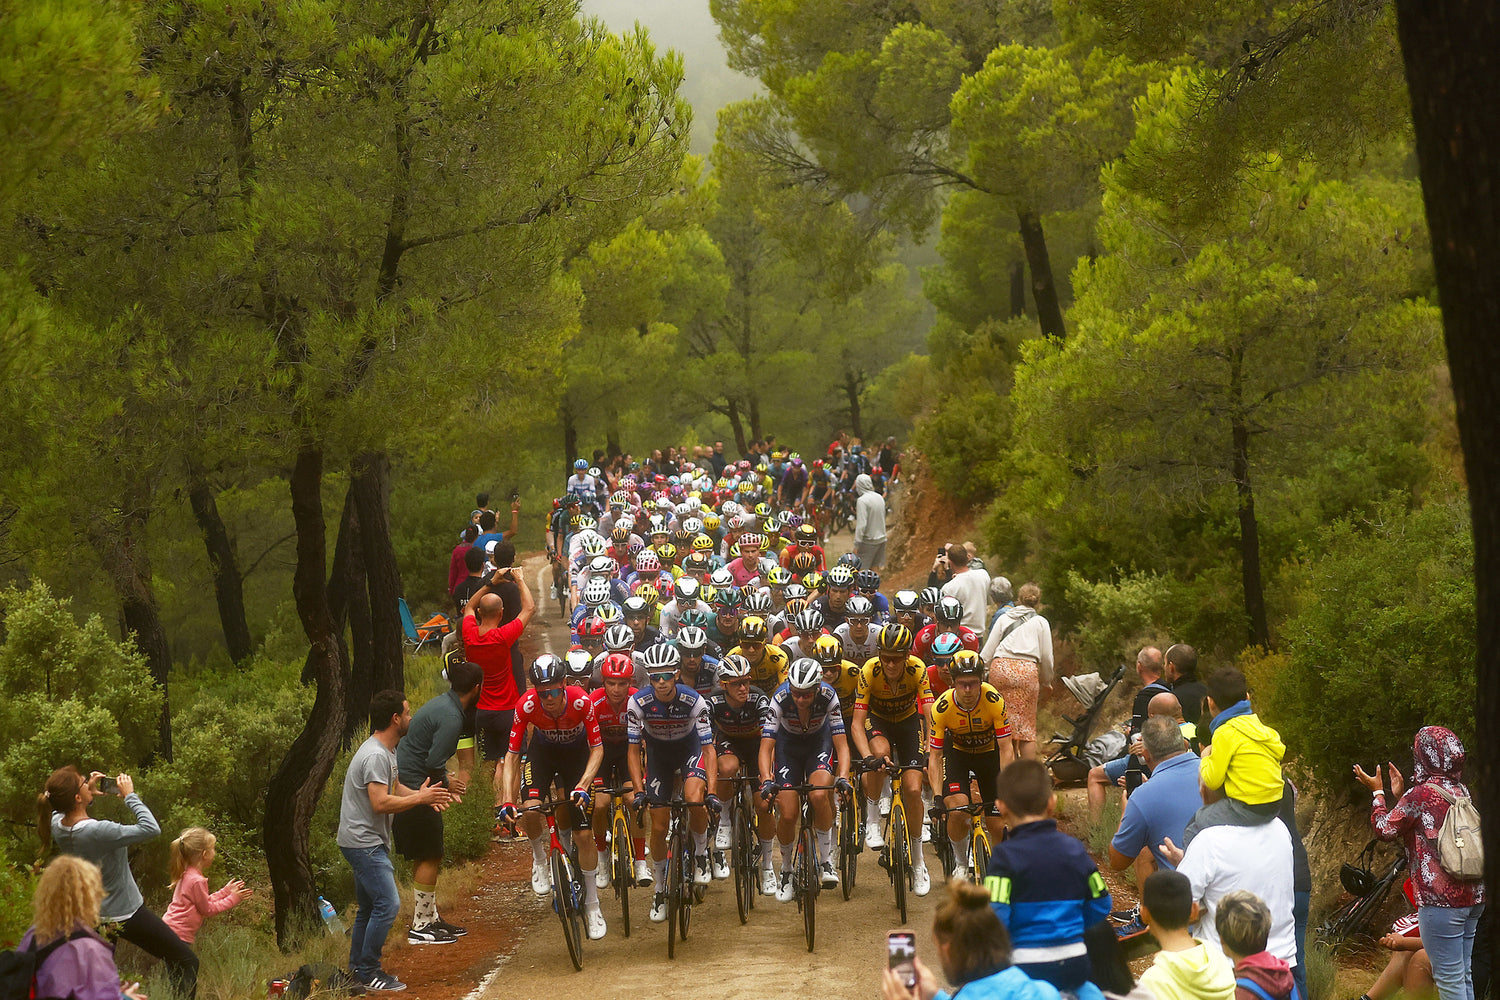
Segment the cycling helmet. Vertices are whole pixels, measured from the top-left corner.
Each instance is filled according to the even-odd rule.
[[[823,574],[816,572],[811,572],[804,575],[803,582],[810,591],[821,590],[823,586],[824,579]]]
[[[645,545],[643,541],[636,537],[632,537],[627,546],[627,552],[632,560],[645,550]]]
[[[881,581],[880,574],[873,570],[860,570],[856,572],[855,581],[856,589],[862,592],[871,593],[878,591]]]
[[[594,615],[599,619],[608,625],[620,622],[623,617],[619,607],[612,603],[605,603],[594,610]]]
[[[711,538],[704,534],[696,534],[691,541],[691,548],[694,553],[708,553],[712,551],[714,544]]]
[[[742,595],[738,588],[730,586],[720,588],[716,588],[712,601],[713,606],[720,609],[732,609],[737,608],[741,605]]]
[[[950,667],[950,674],[954,677],[983,677],[986,673],[983,661],[978,652],[967,649],[960,649],[953,657]]]
[[[764,519],[772,516],[772,512],[769,504],[763,501],[756,504],[753,510],[756,517]]]
[[[622,491],[616,491],[610,498],[610,506],[617,507],[623,507],[627,505],[629,501],[628,494]]]
[[[689,576],[685,576],[677,580],[673,588],[674,595],[677,600],[690,602],[696,600],[700,587],[699,581]]]
[[[702,520],[704,530],[711,532],[717,530],[720,526],[720,517],[716,514],[711,512],[704,515]]]
[[[842,645],[837,636],[824,634],[815,641],[812,651],[812,656],[821,663],[826,665],[839,663],[843,658]]]
[[[602,637],[606,631],[607,625],[604,620],[596,616],[592,615],[586,618],[579,624],[578,633],[580,637]]]
[[[736,501],[732,500],[728,500],[722,505],[721,509],[723,516],[728,517],[738,516],[744,512],[744,508]]]
[[[675,637],[675,642],[680,651],[692,653],[702,652],[706,649],[709,640],[706,632],[703,628],[695,626],[685,626],[679,628]]]
[[[615,562],[609,555],[600,555],[592,558],[589,563],[589,572],[596,576],[609,577],[613,575],[617,567]]]
[[[622,609],[626,616],[645,616],[649,614],[650,606],[643,596],[632,595],[623,602]]]
[[[815,470],[824,468],[824,460],[820,458],[813,461],[812,466]]]
[[[718,669],[718,677],[721,683],[726,680],[749,677],[752,671],[751,665],[746,658],[738,654],[731,653],[727,655],[720,661]]]
[[[608,546],[604,539],[595,532],[590,532],[582,537],[581,547],[583,552],[592,557],[606,554]]]
[[[752,532],[748,532],[741,535],[739,541],[739,545],[743,548],[749,548],[760,549],[765,546],[765,539],[759,534]]]
[[[563,660],[554,654],[545,653],[535,659],[528,670],[528,676],[533,686],[538,687],[544,685],[564,682],[566,678],[566,666]]]
[[[648,648],[643,655],[643,665],[648,672],[667,670],[675,670],[680,667],[681,655],[677,647],[669,643],[658,643]]]
[[[817,533],[816,528],[812,525],[804,523],[795,529],[795,539],[799,542],[806,542],[811,544],[815,544],[817,540]]]
[[[679,617],[679,636],[684,628],[706,628],[709,622],[708,614],[700,608],[690,608],[682,611]]]
[[[701,604],[713,607],[713,601],[718,589],[711,584],[704,583],[702,586],[698,596],[698,600]]]
[[[934,609],[943,596],[939,588],[935,587],[927,587],[922,590],[919,595],[919,604],[922,609]]]
[[[614,526],[611,533],[611,539],[618,545],[623,545],[629,542],[631,535],[631,529],[629,525],[621,523]]]
[[[956,655],[959,650],[963,648],[960,638],[955,632],[946,631],[938,634],[932,642],[931,653],[934,658],[943,659],[948,659]]]
[[[784,595],[785,599],[789,601],[795,599],[806,599],[808,596],[808,589],[800,583],[792,582],[787,585]]]
[[[616,652],[604,655],[601,665],[601,673],[604,679],[633,679],[635,670],[633,659],[628,653]]]
[[[861,594],[854,594],[846,602],[843,610],[846,619],[851,618],[869,618],[874,616],[874,605],[868,598]]]
[[[738,637],[742,642],[764,642],[767,637],[767,628],[764,619],[753,614],[744,618],[740,623]]]
[[[676,546],[669,542],[659,544],[655,548],[656,554],[663,564],[670,564],[674,562],[677,552]]]
[[[912,647],[913,639],[911,630],[905,626],[894,622],[888,622],[880,628],[877,638],[877,647],[880,652],[889,653],[908,653]]]
[[[585,472],[588,468],[588,464],[586,460],[582,459],[574,460],[573,467],[576,472]]]
[[[839,557],[836,565],[847,567],[855,571],[861,568],[862,563],[857,554],[850,552],[846,552]]]
[[[622,623],[618,623],[610,626],[606,631],[604,639],[605,649],[611,651],[617,651],[626,650],[634,646],[635,640],[635,634],[630,627]]]
[[[792,580],[791,573],[786,569],[778,566],[772,569],[767,575],[767,581],[769,586],[775,588],[786,588],[791,584]]]
[[[656,552],[649,550],[642,550],[635,558],[634,566],[638,573],[658,573],[661,569],[661,561]]]
[[[736,464],[736,468],[741,471],[748,471],[751,467],[751,463],[746,459],[741,459]]]
[[[687,536],[687,540],[703,531],[703,521],[699,518],[695,516],[689,516],[684,519],[681,524],[681,531]]]
[[[610,599],[610,592],[609,581],[602,577],[595,577],[586,582],[582,592],[583,601],[587,606],[596,607],[605,604]]]
[[[706,572],[711,564],[709,553],[701,551],[696,551],[683,560],[682,568],[686,571],[693,572]]]
[[[807,599],[804,597],[787,598],[785,605],[786,616],[793,619],[807,607]]]
[[[800,573],[806,574],[815,571],[818,563],[817,557],[813,553],[805,551],[798,551],[792,556],[791,563],[792,569]]]
[[[787,682],[792,689],[805,690],[821,686],[823,682],[821,665],[815,660],[809,657],[801,657],[792,663],[788,671]]]
[[[744,481],[739,483],[736,489],[738,493],[746,495],[755,493],[755,487],[750,481]]]
[[[592,655],[581,647],[575,646],[568,650],[565,656],[565,668],[568,682],[576,685],[587,687],[592,679]]]
[[[892,604],[892,612],[918,612],[920,608],[920,597],[916,592],[908,590],[897,591],[894,596]]]
[[[660,599],[660,593],[657,587],[649,583],[642,583],[636,587],[633,596],[643,601],[647,606],[647,610],[659,603]]]
[[[802,633],[819,631],[823,628],[824,620],[820,611],[815,608],[808,607],[797,613],[794,620],[794,624],[797,631]]]
[[[734,586],[734,578],[731,572],[725,566],[718,569],[714,570],[710,577],[710,583],[716,588],[721,589]]]
[[[579,525],[581,529],[589,531],[597,531],[597,523],[596,519],[589,515],[585,514],[580,517]]]
[[[934,613],[935,618],[939,621],[948,624],[960,622],[964,615],[964,609],[961,601],[955,597],[946,595],[937,602]]]
[[[855,576],[855,571],[843,564],[834,566],[826,575],[827,584],[829,588],[842,590],[852,588]]]
[[[666,537],[670,537],[670,531],[668,527],[666,519],[659,514],[655,514],[650,518],[649,527],[649,533],[653,540],[658,536]]]
[[[852,455],[859,455],[862,451],[862,445],[856,443],[856,444],[851,445],[849,450]]]
[[[771,598],[768,592],[757,588],[747,590],[743,593],[742,606],[747,614],[763,616],[771,612],[772,605]]]

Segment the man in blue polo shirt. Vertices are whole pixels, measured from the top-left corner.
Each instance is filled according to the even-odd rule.
[[[1199,758],[1189,750],[1178,720],[1172,716],[1154,715],[1146,719],[1142,729],[1143,750],[1150,776],[1129,798],[1119,827],[1109,847],[1109,865],[1117,871],[1132,865],[1144,848],[1151,851],[1159,865],[1169,870],[1176,868],[1160,851],[1160,845],[1169,837],[1175,844],[1201,804],[1197,772]]]

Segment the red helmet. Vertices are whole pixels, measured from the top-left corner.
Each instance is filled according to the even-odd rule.
[[[815,459],[811,466],[815,469],[822,469],[824,466],[824,461],[821,459]]]
[[[631,679],[634,675],[634,663],[630,654],[622,652],[606,654],[602,662],[601,672],[604,679]]]
[[[578,636],[602,637],[607,627],[607,623],[603,619],[591,615],[582,621],[578,629]]]

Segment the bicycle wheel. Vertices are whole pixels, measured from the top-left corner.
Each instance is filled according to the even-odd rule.
[[[748,920],[752,889],[749,881],[753,862],[749,846],[745,841],[743,825],[736,816],[736,821],[732,826],[734,840],[731,852],[731,864],[735,890],[737,912],[741,923],[746,924]]]
[[[850,797],[850,801],[843,804],[840,815],[839,852],[839,865],[842,895],[845,901],[850,899],[855,879],[861,842],[857,799],[857,795]]]
[[[571,866],[563,854],[555,852],[551,854],[551,873],[553,888],[554,906],[560,918],[569,955],[575,970],[582,971],[582,920],[577,897],[577,887],[573,881]]]
[[[816,925],[815,908],[816,899],[820,888],[819,877],[816,867],[816,848],[813,832],[810,827],[804,826],[799,837],[797,866],[795,870],[802,884],[799,888],[799,899],[803,913],[803,922],[808,952],[814,951]]]
[[[611,832],[614,886],[616,896],[620,904],[621,910],[623,935],[628,938],[631,932],[630,919],[629,888],[633,880],[631,840],[627,823],[623,814],[615,816]]]
[[[684,815],[678,834],[677,849],[673,854],[679,854],[682,860],[679,866],[677,921],[677,930],[679,938],[683,941],[687,940],[696,885],[693,879],[692,856],[686,816]]]
[[[907,900],[906,895],[910,870],[909,848],[904,809],[900,804],[899,793],[893,804],[888,823],[887,842],[890,858],[890,872],[893,882],[897,907],[901,923],[907,922]]]
[[[683,872],[681,846],[678,838],[674,837],[668,841],[669,860],[667,884],[665,888],[667,899],[667,913],[666,922],[667,928],[668,956],[670,960],[675,957],[675,941],[677,932],[678,912],[683,898],[681,882]]]
[[[737,811],[738,835],[745,843],[745,857],[747,884],[749,888],[747,903],[748,909],[754,910],[760,890],[759,876],[761,864],[759,838],[756,815],[757,798],[752,786],[746,785],[742,790]]]
[[[946,819],[940,822],[934,822],[932,826],[932,845],[940,863],[946,881],[952,874],[957,861],[953,843],[948,833]]]
[[[982,884],[988,865],[991,852],[988,834],[982,823],[976,824],[976,828],[971,838],[970,863],[970,879],[977,884]]]

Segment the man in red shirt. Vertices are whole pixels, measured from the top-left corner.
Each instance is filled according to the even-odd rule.
[[[471,596],[464,608],[461,628],[466,659],[483,668],[484,680],[476,708],[476,731],[484,758],[495,766],[496,807],[500,806],[503,793],[502,766],[513,722],[513,713],[519,694],[512,668],[512,648],[535,613],[535,602],[522,573],[510,566],[496,571],[489,581]],[[520,594],[520,611],[512,620],[502,623],[506,608],[503,598],[492,590],[507,581],[514,583]]]

